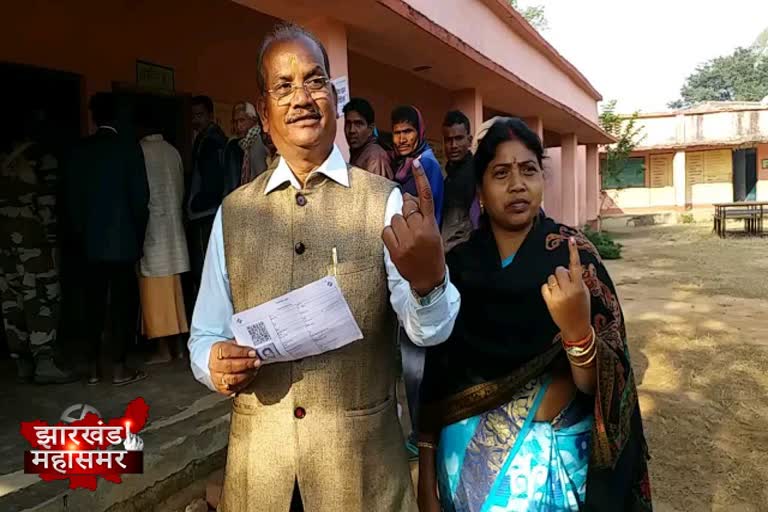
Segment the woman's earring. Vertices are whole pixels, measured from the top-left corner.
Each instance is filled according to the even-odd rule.
[[[481,200],[479,203],[481,214],[483,214],[485,213],[484,206],[483,202]]]

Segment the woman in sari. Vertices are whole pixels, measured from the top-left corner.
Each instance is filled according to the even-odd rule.
[[[578,230],[554,222],[541,211],[543,186],[543,149],[540,139],[520,119],[496,118],[479,143],[475,158],[478,193],[484,213],[481,225],[468,241],[455,247],[446,257],[452,281],[462,294],[461,310],[451,337],[443,344],[428,349],[424,379],[421,392],[419,502],[422,512],[443,510],[448,512],[513,511],[644,511],[652,509],[647,467],[648,458],[621,309],[613,284],[594,247]]]

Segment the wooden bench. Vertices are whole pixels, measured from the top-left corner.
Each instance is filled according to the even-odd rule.
[[[729,219],[736,220],[744,220],[745,232],[749,235],[759,235],[763,233],[765,207],[768,206],[768,202],[736,202],[734,203],[725,203],[715,204],[714,226],[714,230],[720,238],[725,238],[727,234],[727,222]]]

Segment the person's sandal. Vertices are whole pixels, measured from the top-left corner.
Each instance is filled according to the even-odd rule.
[[[113,378],[112,384],[115,386],[122,386],[127,385],[144,379],[148,376],[143,371],[139,370],[134,370],[131,374],[125,377],[119,379]]]

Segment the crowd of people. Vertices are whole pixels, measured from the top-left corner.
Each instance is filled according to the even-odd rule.
[[[202,95],[191,104],[195,135],[190,173],[185,174],[179,152],[162,137],[151,111],[138,114],[139,143],[120,133],[113,96],[99,93],[89,101],[96,132],[76,146],[62,168],[30,137],[15,136],[0,157],[0,289],[5,327],[21,378],[42,382],[65,382],[78,377],[57,363],[55,352],[60,273],[64,299],[80,294],[84,307],[78,321],[87,342],[88,384],[101,382],[101,340],[108,339],[114,386],[145,379],[144,370],[129,367],[125,357],[138,331],[157,344],[149,363],[184,357],[185,333],[193,376],[210,389],[233,398],[221,512],[293,510],[450,511],[501,510],[652,510],[646,447],[621,308],[613,284],[594,247],[579,231],[551,220],[542,209],[544,151],[541,139],[518,118],[493,118],[474,130],[465,113],[448,111],[441,126],[446,162],[443,170],[427,140],[425,121],[417,106],[398,106],[390,114],[391,145],[379,138],[374,108],[363,98],[353,98],[344,108],[344,132],[351,152],[348,163],[335,143],[337,95],[329,76],[330,63],[322,42],[300,26],[288,24],[277,27],[264,41],[258,56],[259,99],[234,106],[232,140],[214,121],[212,100]],[[335,276],[364,338],[342,348],[298,361],[263,364],[253,349],[233,341],[231,316],[327,276],[332,253]],[[413,432],[407,443],[401,434],[395,388],[404,379]],[[418,494],[412,491],[407,448],[419,460]],[[193,301],[185,301],[182,274],[192,276]],[[104,336],[108,317],[112,335]]]
[[[101,382],[103,362],[110,363],[113,385],[124,385],[146,378],[145,371],[127,365],[128,353],[140,335],[155,346],[146,364],[164,363],[185,356],[189,317],[199,283],[213,216],[225,195],[264,172],[276,159],[267,137],[263,137],[255,107],[249,102],[236,103],[232,112],[232,139],[213,120],[213,101],[204,95],[191,99],[194,140],[191,172],[185,173],[182,156],[162,135],[163,120],[147,104],[136,108],[129,128],[118,120],[119,108],[115,95],[100,92],[90,98],[89,109],[95,132],[57,158],[48,149],[41,132],[45,121],[43,114],[31,111],[19,122],[9,123],[0,148],[0,290],[5,338],[20,381],[42,384],[71,382],[80,379],[77,362],[87,363],[86,382],[92,386]],[[78,354],[72,354],[72,343],[62,350],[61,335],[74,337]],[[181,280],[187,272],[192,279]]]

